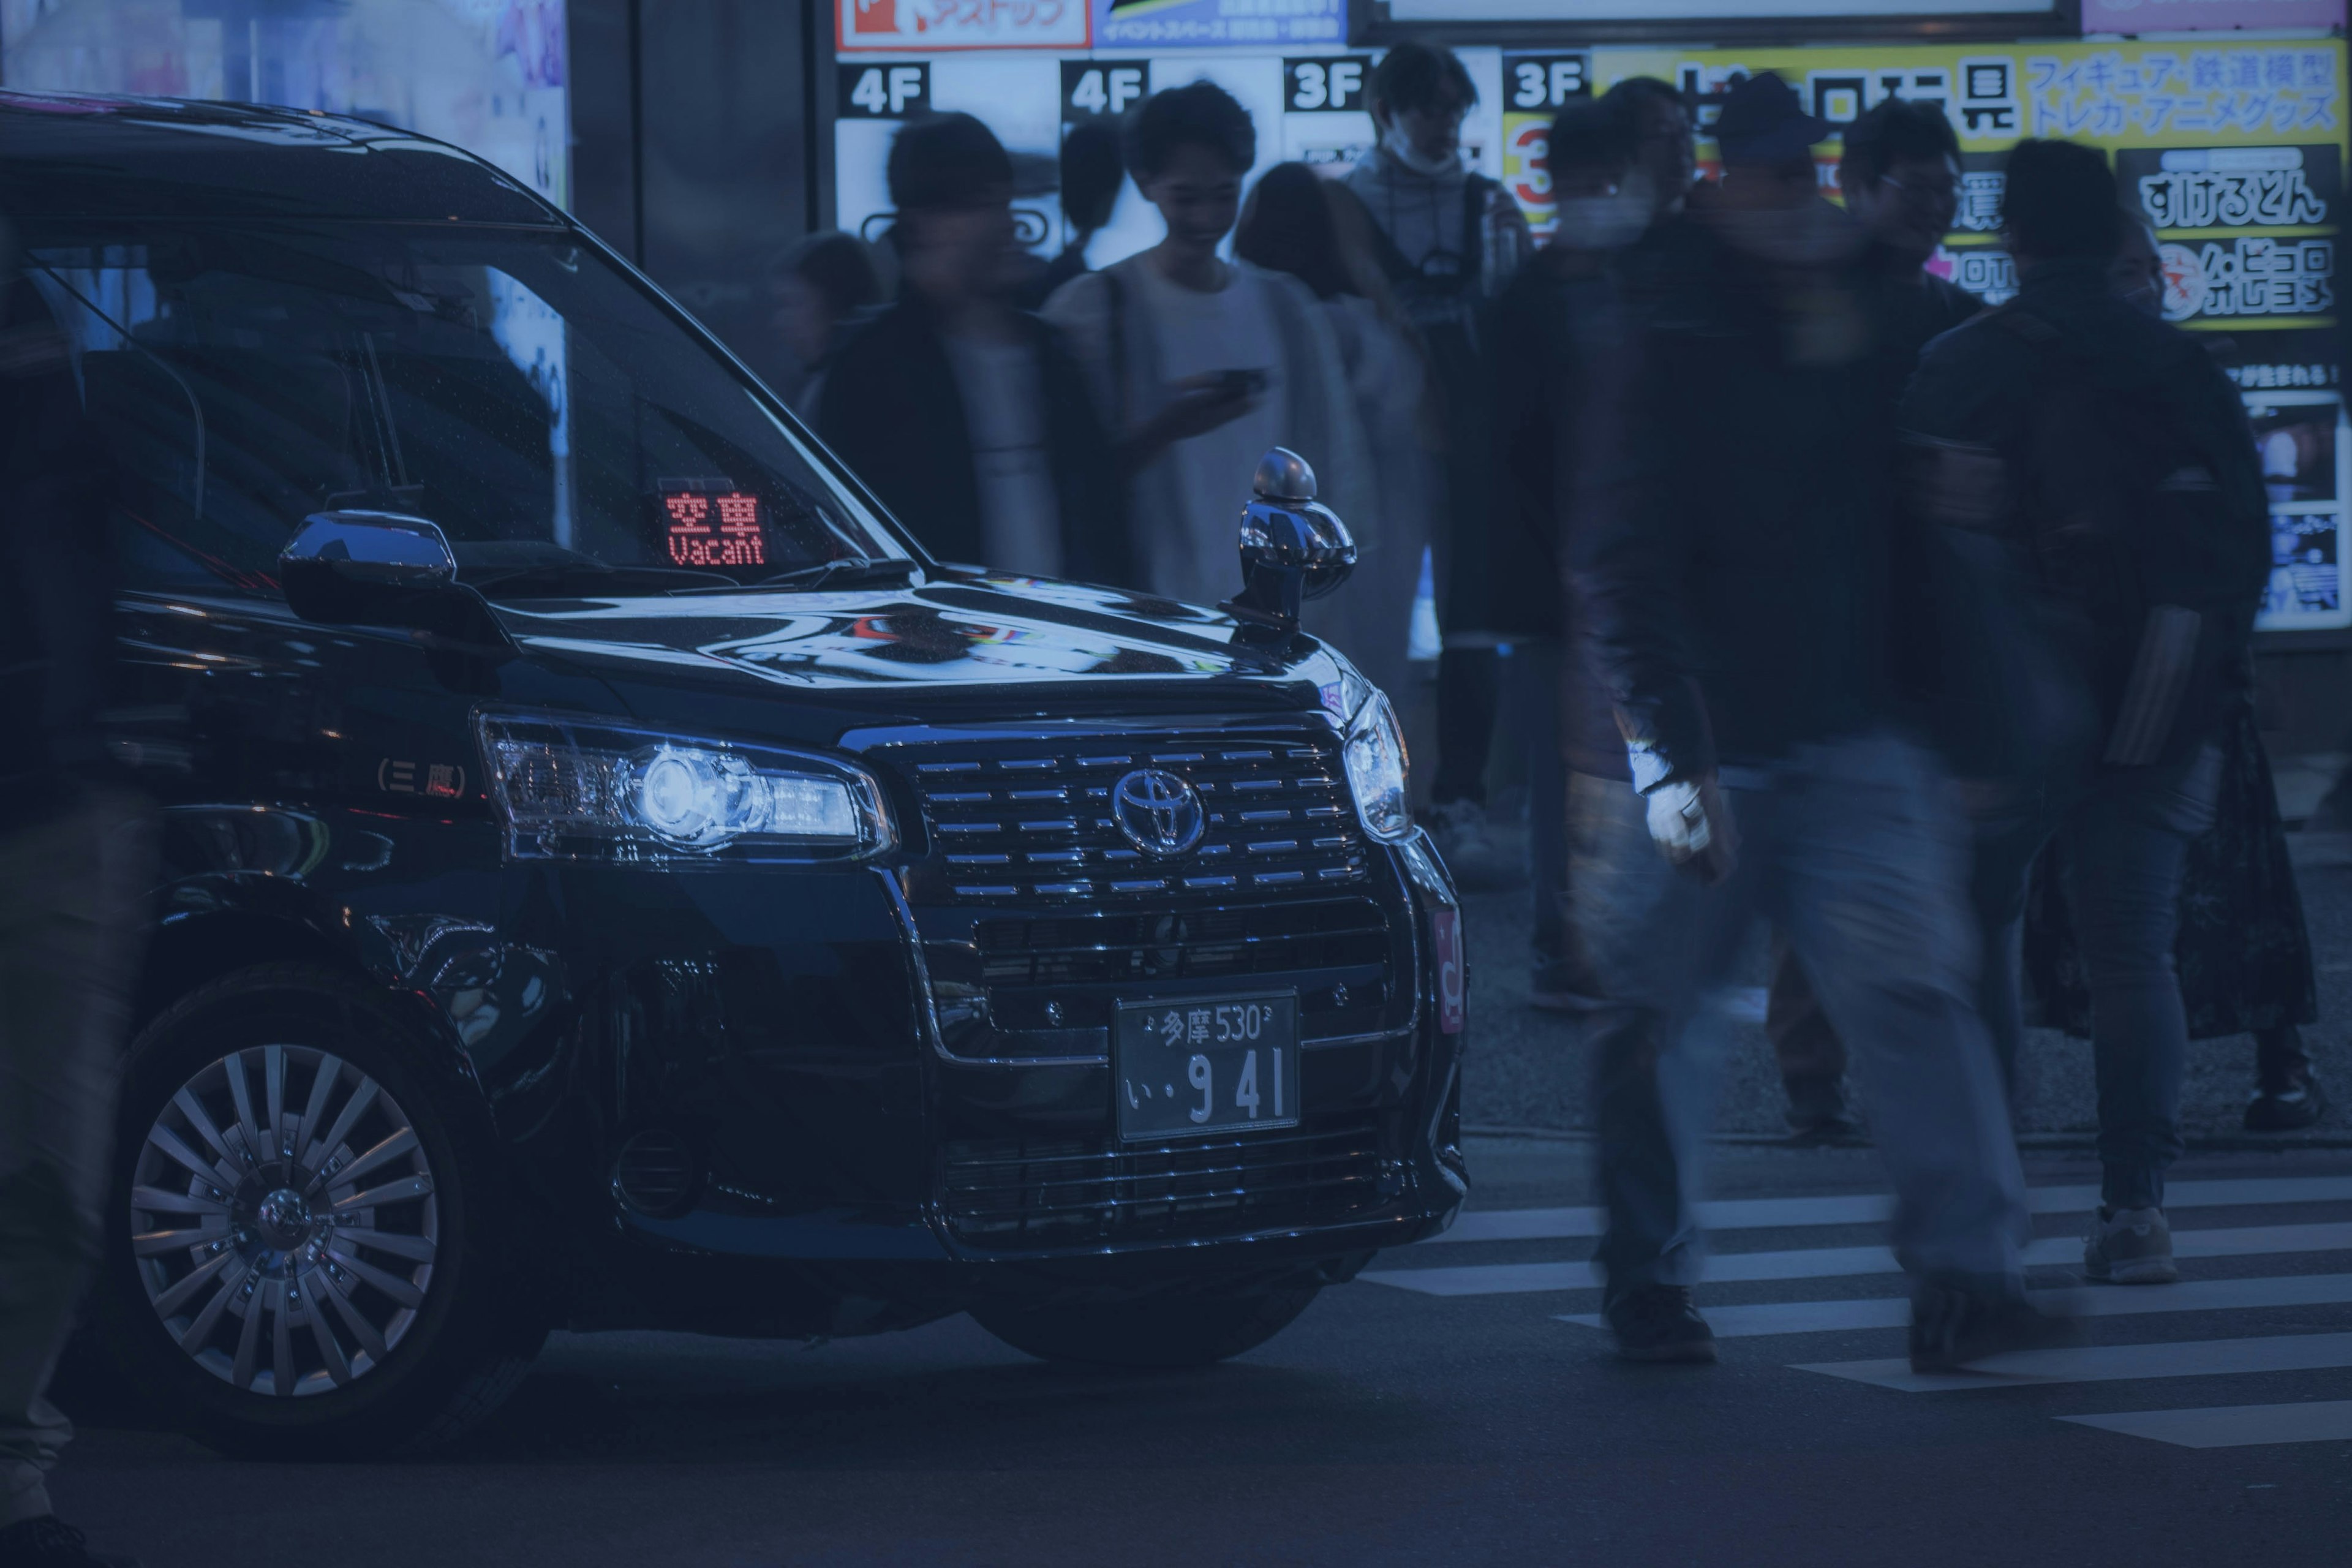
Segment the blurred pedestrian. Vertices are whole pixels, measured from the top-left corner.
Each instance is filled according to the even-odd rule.
[[[1442,646],[1438,675],[1438,763],[1431,788],[1428,825],[1448,865],[1466,886],[1500,886],[1515,880],[1520,868],[1494,845],[1486,830],[1486,775],[1499,699],[1497,646],[1503,642],[1487,603],[1494,573],[1486,541],[1491,493],[1490,371],[1480,320],[1533,245],[1517,205],[1497,183],[1465,167],[1460,136],[1463,119],[1478,100],[1475,86],[1457,56],[1409,39],[1391,47],[1373,72],[1369,96],[1381,142],[1350,169],[1346,183],[1371,216],[1379,263],[1426,352],[1440,417],[1444,483],[1433,534]]]
[[[1635,136],[1636,166],[1651,196],[1650,222],[1613,267],[1621,301],[1636,319],[1645,314],[1678,274],[1683,253],[1705,248],[1685,223],[1696,168],[1693,121],[1682,94],[1670,84],[1652,77],[1633,77],[1615,83],[1601,100],[1630,121]]]
[[[1389,692],[1401,692],[1411,673],[1407,657],[1412,610],[1428,534],[1426,510],[1433,475],[1423,440],[1425,377],[1418,349],[1368,250],[1368,221],[1352,196],[1301,163],[1285,163],[1266,171],[1248,196],[1234,238],[1237,258],[1296,279],[1314,294],[1333,336],[1368,445],[1372,483],[1355,485],[1351,510],[1343,513],[1360,553],[1347,593],[1318,601],[1307,611],[1307,628],[1337,645],[1367,678]]]
[[[44,1481],[73,1431],[46,1393],[89,1278],[105,1254],[101,1216],[107,1194],[121,1058],[126,1044],[157,841],[153,809],[112,767],[101,725],[115,645],[113,572],[107,552],[106,457],[83,411],[68,341],[11,259],[0,262],[0,654],[9,677],[0,689],[9,747],[0,774],[0,1563],[94,1565],[79,1531],[58,1520]]]
[[[2178,1112],[2189,1037],[2174,956],[2186,854],[2215,821],[2226,722],[2251,682],[2251,629],[2269,560],[2267,504],[2243,405],[2231,383],[2191,338],[2117,298],[2108,276],[2125,236],[2115,176],[2098,151],[2062,142],[2025,140],[2010,154],[2002,215],[2021,287],[2013,300],[1933,344],[1902,411],[1926,516],[1963,543],[2005,551],[2010,577],[2027,585],[2044,627],[2030,684],[2061,700],[1990,689],[1979,704],[1978,755],[1963,759],[1979,807],[1976,897],[1986,953],[1982,1003],[2005,1064],[2013,1067],[2022,1025],[2018,984],[2022,913],[2033,859],[2054,832],[2064,854],[2066,899],[2089,973],[2104,1200],[2084,1254],[2091,1279],[2127,1284],[2177,1278],[2163,1203],[2165,1171],[2182,1149]],[[2012,625],[1948,627],[1964,662],[1970,634],[2015,641]],[[2035,702],[2073,727],[2032,733]]]
[[[1012,163],[992,131],[970,114],[943,114],[911,123],[897,134],[887,166],[902,277],[901,299],[844,347],[826,375],[814,411],[817,430],[937,557],[1013,573],[1123,584],[1132,576],[1112,453],[1077,367],[1052,327],[1011,304],[1010,289],[1020,270],[1011,207]]]
[[[1068,333],[1087,371],[1105,426],[1117,433],[1119,470],[1125,475],[1139,583],[1156,595],[1202,605],[1225,601],[1239,588],[1236,522],[1259,458],[1277,445],[1305,456],[1321,480],[1321,497],[1343,518],[1372,481],[1367,447],[1329,322],[1312,291],[1296,279],[1219,257],[1240,213],[1243,180],[1255,161],[1256,134],[1247,111],[1220,87],[1200,81],[1155,94],[1130,113],[1123,144],[1129,169],[1166,225],[1165,237],[1151,248],[1066,284],[1048,303],[1045,315]]]
[[[805,415],[813,417],[824,373],[851,336],[877,314],[884,298],[883,281],[872,248],[852,235],[828,229],[804,237],[780,258],[769,274],[772,324],[799,368],[802,380],[791,401]]]
[[[1630,387],[1608,407],[1622,422],[1596,448],[1614,455],[1600,512],[1573,540],[1573,602],[1625,737],[1632,784],[1578,775],[1571,786],[1571,899],[1607,1004],[1587,1022],[1598,1072],[1604,1311],[1622,1355],[1638,1360],[1712,1360],[1715,1344],[1687,1289],[1699,1268],[1694,1199],[1726,1034],[1725,994],[1759,913],[1780,920],[1832,1022],[1864,1061],[1864,1086],[1898,1200],[1893,1240],[1914,1281],[1911,1363],[1944,1370],[2055,1334],[2022,1296],[2023,1185],[1996,1066],[1972,1003],[1977,981],[1964,832],[1931,753],[1903,730],[1889,647],[1906,628],[1886,546],[1895,442],[1873,343],[1859,226],[1820,196],[1811,148],[1830,131],[1768,73],[1734,88],[1715,127],[1725,176],[1691,197],[1696,250],[1646,321]]]
[[[2311,943],[2269,763],[2249,690],[2231,704],[2221,740],[2222,763],[2213,827],[2192,843],[2184,862],[2176,954],[2188,1038],[2253,1036],[2257,1082],[2242,1120],[2250,1132],[2294,1131],[2315,1125],[2327,1109],[2327,1099],[2299,1032],[2317,1019],[2315,973]],[[2084,1039],[2093,1036],[2092,1001],[2081,952],[2064,905],[2063,850],[2053,839],[2035,864],[2025,917],[2024,971],[2035,1022]],[[2158,242],[2143,214],[2127,206],[2123,245],[2109,273],[2109,286],[2124,301],[2150,317],[2160,315],[2163,283]]]
[[[1097,232],[1108,225],[1126,177],[1120,152],[1118,121],[1097,116],[1076,123],[1066,132],[1059,154],[1059,200],[1071,236],[1062,250],[1022,286],[1018,300],[1024,309],[1039,310],[1063,284],[1088,270],[1087,252]]]
[[[1956,219],[1960,167],[1958,140],[1940,102],[1888,98],[1864,112],[1843,131],[1839,182],[1846,205],[1868,237],[1862,277],[1872,305],[1875,345],[1888,400],[1899,399],[1927,343],[1973,317],[1983,306],[1980,299],[1927,268]],[[1847,1053],[1811,993],[1785,934],[1777,929],[1765,1024],[1788,1094],[1786,1119],[1797,1142],[1845,1144],[1860,1138],[1847,1110],[1843,1082]],[[1897,561],[1897,574],[1925,569]]]
[[[1528,760],[1529,866],[1533,908],[1530,1001],[1550,1011],[1581,1011],[1599,994],[1568,916],[1567,792],[1569,769],[1622,782],[1631,778],[1608,696],[1580,659],[1570,665],[1563,604],[1563,539],[1580,522],[1593,467],[1580,442],[1592,426],[1592,401],[1612,396],[1623,353],[1622,315],[1611,268],[1652,225],[1654,190],[1637,161],[1637,120],[1624,101],[1574,103],[1554,119],[1546,147],[1557,219],[1551,237],[1510,280],[1492,312],[1493,337],[1509,349],[1495,355],[1496,503],[1490,541],[1493,622],[1512,642],[1504,668],[1507,710],[1526,719],[1523,749]]]

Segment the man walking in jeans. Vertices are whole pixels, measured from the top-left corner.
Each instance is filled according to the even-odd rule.
[[[103,502],[104,465],[84,419],[65,339],[8,258],[0,258],[0,1568],[91,1564],[80,1533],[55,1518],[43,1479],[72,1431],[45,1393],[88,1277],[102,1253],[100,1213],[108,1184],[118,1070],[154,855],[152,816],[141,798],[111,777],[99,721],[114,637]]]
[[[2115,177],[2097,151],[2060,142],[2024,141],[2009,159],[2003,220],[2021,285],[2013,300],[1937,341],[1925,356],[1901,413],[1922,505],[1947,564],[1936,575],[1948,584],[2002,575],[2028,584],[2034,616],[2003,630],[1956,616],[1946,637],[1956,666],[2011,675],[1982,682],[1962,763],[1979,814],[1975,896],[1987,952],[1980,1005],[2005,1067],[2013,1063],[2021,1034],[2019,939],[2032,862],[2054,832],[2064,842],[2064,889],[2089,974],[2104,1181],[2102,1210],[2085,1248],[2085,1274],[2114,1284],[2162,1283],[2177,1278],[2162,1203],[2164,1172],[2183,1146],[2178,1121],[2188,1032],[2174,961],[2184,858],[2215,817],[2223,726],[2251,683],[2250,635],[2270,563],[2266,496],[2242,399],[2210,355],[2186,334],[2116,295],[2108,271],[2127,231]]]
[[[1780,922],[1832,1023],[1861,1058],[1874,1125],[1898,1197],[1892,1240],[1915,1285],[1911,1358],[1921,1370],[1946,1369],[2053,1337],[2022,1296],[2023,1189],[1999,1073],[1975,1005],[1977,942],[1966,899],[1969,844],[1929,753],[1897,725],[1889,530],[1894,431],[1861,279],[1862,236],[1818,195],[1811,148],[1829,129],[1769,74],[1735,89],[1716,127],[1726,176],[1693,194],[1694,229],[1644,325],[1600,515],[1570,549],[1577,614],[1629,745],[1632,785],[1580,775],[1571,800],[1572,897],[1608,998],[1588,1032],[1598,1065],[1606,1315],[1622,1354],[1636,1360],[1713,1360],[1713,1336],[1688,1296],[1700,1262],[1693,1205],[1727,1026],[1723,1005],[1749,928],[1761,916]]]

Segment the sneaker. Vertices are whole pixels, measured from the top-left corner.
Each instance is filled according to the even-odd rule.
[[[1634,1287],[1604,1300],[1603,1313],[1615,1337],[1620,1359],[1645,1363],[1713,1363],[1718,1358],[1712,1330],[1693,1305],[1687,1287],[1653,1284]]]
[[[2317,1077],[2305,1072],[2278,1088],[2259,1088],[2245,1111],[2243,1124],[2246,1131],[2257,1132],[2277,1132],[2299,1131],[2314,1126],[2326,1111],[2328,1101]]]
[[[2084,1245],[2084,1273],[2091,1280],[2123,1285],[2168,1283],[2179,1279],[2168,1222],[2160,1207],[2111,1210],[2102,1207]]]
[[[2021,1294],[1988,1291],[1958,1285],[1924,1282],[1915,1290],[1909,1337],[1910,1363],[1915,1373],[1954,1372],[1990,1356],[2010,1352],[2050,1347],[2071,1342],[2076,1331],[2071,1320],[2042,1313]]]
[[[139,1568],[135,1559],[90,1552],[82,1531],[62,1521],[53,1513],[23,1521],[0,1531],[0,1568]]]
[[[1462,799],[1430,807],[1425,821],[1441,858],[1461,889],[1475,891],[1500,890],[1515,886],[1523,879],[1524,869],[1496,846],[1488,831],[1485,807],[1475,801]]]

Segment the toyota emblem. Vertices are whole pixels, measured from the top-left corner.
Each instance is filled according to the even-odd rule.
[[[1153,858],[1171,858],[1190,852],[1200,841],[1205,830],[1205,815],[1197,793],[1185,778],[1162,769],[1150,768],[1133,771],[1120,777],[1112,790],[1111,811],[1121,834],[1139,850]]]

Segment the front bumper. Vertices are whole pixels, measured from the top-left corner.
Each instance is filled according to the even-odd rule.
[[[605,1196],[590,1303],[574,1321],[765,1332],[846,1332],[921,1321],[989,1298],[1131,1293],[1164,1285],[1344,1278],[1377,1249],[1414,1242],[1448,1226],[1468,1190],[1458,1137],[1461,1032],[1443,1028],[1437,930],[1458,908],[1437,858],[1419,841],[1378,850],[1372,895],[1386,913],[1398,961],[1395,1009],[1374,1028],[1309,1035],[1301,1056],[1301,1125],[1262,1133],[1121,1147],[1111,1130],[1109,1062],[1101,1055],[971,1059],[950,1050],[930,975],[939,931],[926,931],[897,877],[876,871],[826,878],[831,944],[757,956],[732,941],[690,1000],[668,994],[658,1067],[643,1041],[614,1129],[677,1128],[708,1166],[684,1212],[650,1213]],[[774,973],[829,968],[861,992],[854,998],[800,993],[796,1026],[778,1027],[760,990],[729,974],[754,967]],[[676,980],[677,961],[626,967],[640,984]],[[896,963],[884,963],[874,939],[887,931]],[[645,1017],[648,998],[635,994],[623,1005]],[[811,1037],[821,1020],[837,1037]]]

